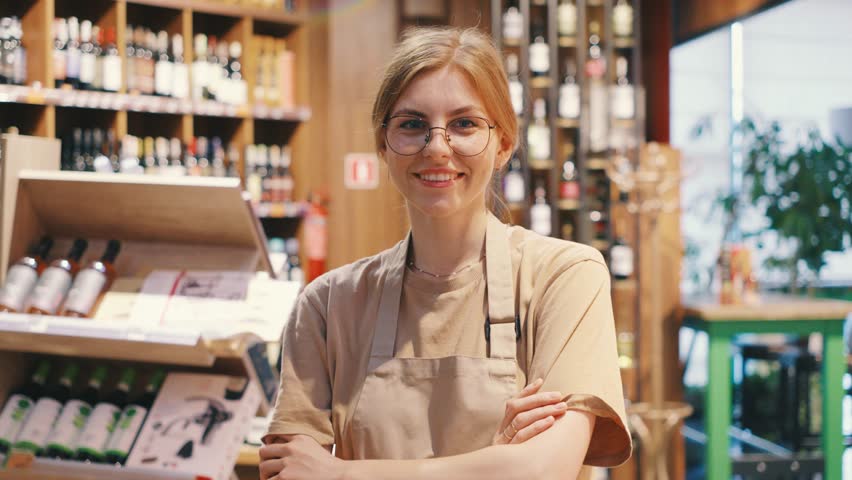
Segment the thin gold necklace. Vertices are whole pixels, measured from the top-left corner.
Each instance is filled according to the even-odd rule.
[[[483,254],[478,260],[467,265],[448,274],[436,274],[422,269],[416,266],[413,258],[409,260],[407,264],[409,268],[420,273],[431,276],[431,277],[440,279],[452,277],[465,271],[480,263],[486,257]]]

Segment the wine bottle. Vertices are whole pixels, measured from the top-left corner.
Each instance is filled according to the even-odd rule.
[[[105,251],[100,260],[94,261],[81,270],[75,278],[65,303],[63,314],[65,316],[82,318],[91,316],[98,301],[109,288],[115,277],[114,263],[122,244],[117,240],[109,240]]]
[[[27,421],[37,401],[41,397],[51,366],[47,360],[41,360],[28,383],[20,386],[11,392],[0,415],[0,464],[5,464],[5,459],[13,443],[19,435]]]
[[[565,64],[566,66],[566,75],[564,81],[559,90],[558,113],[560,117],[568,119],[574,119],[579,118],[581,105],[580,94],[580,88],[576,81],[576,66],[574,62],[566,58]]]
[[[504,195],[507,201],[511,203],[518,203],[523,202],[526,196],[526,189],[522,169],[521,161],[516,151],[510,160],[507,173],[504,177]]]
[[[55,259],[43,272],[29,298],[30,306],[27,313],[53,315],[58,311],[70,288],[73,279],[79,268],[79,262],[88,245],[88,241],[81,239],[76,239],[65,258]]]
[[[52,237],[43,237],[38,244],[32,246],[27,254],[10,267],[7,273],[5,284],[0,289],[0,312],[21,312],[25,308],[25,303],[38,281],[38,277],[45,270],[45,260],[53,244]]]
[[[634,258],[632,248],[621,237],[617,237],[610,251],[610,268],[614,277],[619,280],[626,280],[633,274],[634,266]]]
[[[98,366],[92,374],[86,387],[76,395],[72,395],[70,399],[65,403],[59,416],[53,426],[42,456],[66,460],[73,458],[78,438],[88,420],[94,406],[100,395],[100,391],[105,378],[107,370],[105,366]]]
[[[533,108],[533,113],[534,121],[528,128],[528,145],[530,158],[534,160],[546,160],[550,159],[551,153],[551,133],[546,121],[546,104],[544,98],[538,98],[534,101]]]
[[[123,408],[126,406],[129,392],[135,380],[136,372],[133,368],[125,368],[122,372],[118,384],[114,390],[102,398],[94,407],[88,421],[80,434],[74,459],[81,461],[87,461],[95,463],[103,463],[106,459],[105,448],[111,432],[113,431]]]
[[[105,449],[106,463],[124,465],[136,441],[165,377],[165,371],[157,370],[152,376],[141,395],[129,402],[122,411],[113,431],[110,436]]]
[[[576,35],[577,25],[577,7],[574,0],[561,0],[557,9],[557,28],[560,36],[569,37]]]
[[[552,210],[547,201],[547,197],[545,188],[543,182],[539,182],[536,187],[534,192],[535,200],[530,212],[530,222],[531,230],[543,236],[550,236],[552,232]]]
[[[523,113],[524,103],[523,99],[524,93],[524,89],[519,77],[519,63],[518,56],[513,53],[509,53],[506,57],[506,63],[510,96],[511,101],[514,111],[517,116],[521,116]]]
[[[59,416],[63,405],[67,402],[70,397],[72,385],[79,371],[78,364],[70,363],[66,367],[58,383],[49,385],[44,390],[43,394],[38,398],[13,446],[14,449],[28,452],[34,455],[39,455],[49,440],[49,435],[55,422]]]

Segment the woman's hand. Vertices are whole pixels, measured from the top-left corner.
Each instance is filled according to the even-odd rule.
[[[345,461],[335,457],[312,438],[304,435],[296,435],[288,443],[276,443],[263,446],[259,451],[261,463],[259,467],[261,480],[273,479],[278,480],[342,480],[344,477]]]
[[[492,445],[522,443],[545,431],[553,425],[555,419],[565,414],[568,405],[560,401],[563,395],[558,392],[545,392],[537,393],[543,383],[543,379],[538,379],[524,388],[518,395],[507,401],[504,417],[498,429],[493,438]]]

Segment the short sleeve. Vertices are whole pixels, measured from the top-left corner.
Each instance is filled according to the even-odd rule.
[[[535,331],[534,348],[528,378],[541,378],[545,380],[542,391],[561,391],[570,409],[585,411],[597,417],[584,464],[598,466],[615,466],[629,459],[632,448],[631,437],[626,426],[625,405],[617,354],[614,319],[612,310],[609,273],[605,265],[595,260],[583,260],[565,269],[546,286],[535,312]]]
[[[290,435],[301,434],[311,436],[320,444],[326,446],[334,443],[331,416],[331,389],[330,374],[326,343],[326,333],[325,320],[308,295],[305,290],[301,294],[284,329],[282,345],[281,377],[278,395],[272,418],[266,434],[263,439],[264,443],[271,441],[276,435]]]

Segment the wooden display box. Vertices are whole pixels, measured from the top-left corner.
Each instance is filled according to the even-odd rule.
[[[141,277],[156,269],[266,271],[272,275],[263,232],[241,190],[238,179],[214,178],[179,178],[26,170],[20,172],[8,258],[9,263],[23,256],[29,244],[48,234],[56,240],[52,257],[64,255],[74,238],[86,238],[90,244],[82,262],[99,258],[108,239],[120,239],[122,248],[115,265],[119,278]],[[266,347],[259,336],[249,333],[223,339],[208,340],[197,332],[159,326],[156,321],[144,326],[110,319],[79,319],[0,312],[0,364],[7,367],[0,370],[0,404],[4,403],[11,390],[25,381],[40,354],[62,361],[65,356],[87,361],[107,358],[118,364],[163,365],[168,371],[189,371],[247,376],[252,381],[249,388],[261,388],[259,414],[266,414],[277,390],[278,377],[269,366]],[[79,479],[100,478],[195,478],[191,475],[36,459],[30,468],[0,470],[0,479],[13,478],[42,479],[65,478]]]

